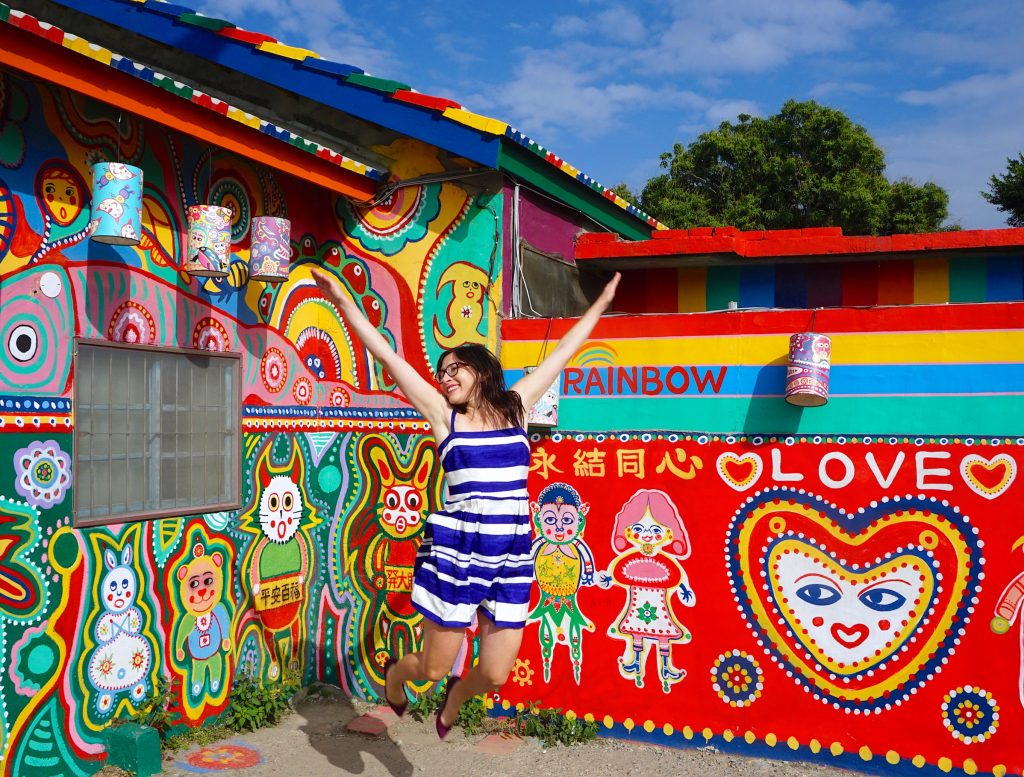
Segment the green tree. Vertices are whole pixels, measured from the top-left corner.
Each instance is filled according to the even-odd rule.
[[[998,210],[1008,213],[1007,224],[1013,227],[1024,227],[1024,153],[1020,153],[1018,159],[1007,158],[1007,173],[1002,176],[992,175],[989,181],[989,191],[980,193],[985,199],[996,206]]]
[[[933,182],[918,186],[905,178],[892,184],[886,177],[884,154],[864,128],[854,123],[845,114],[812,101],[786,101],[778,114],[762,119],[740,113],[737,123],[723,122],[718,129],[704,133],[688,146],[677,144],[660,158],[666,172],[648,181],[641,194],[640,207],[672,228],[730,225],[745,229],[778,229],[840,225],[846,234],[881,234],[895,231],[936,231],[947,216],[948,194]]]
[[[610,189],[619,196],[628,202],[635,204],[639,202],[639,197],[629,189],[628,185],[624,182],[620,182],[615,186]]]

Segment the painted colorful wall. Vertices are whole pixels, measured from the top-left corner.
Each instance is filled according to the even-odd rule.
[[[385,657],[412,649],[420,633],[408,601],[412,564],[426,514],[440,501],[440,473],[434,446],[422,422],[316,289],[309,268],[319,265],[333,272],[379,330],[426,376],[443,347],[468,340],[494,343],[500,298],[501,195],[477,200],[453,183],[404,188],[374,209],[361,209],[312,185],[66,91],[0,69],[0,598],[0,773],[16,775],[85,775],[100,768],[103,727],[137,707],[166,678],[180,722],[194,725],[223,710],[236,672],[278,681],[288,670],[334,682],[357,697],[377,696]],[[239,352],[242,360],[241,510],[80,529],[73,522],[74,372],[73,336],[129,343]],[[116,158],[144,169],[143,242],[129,249],[88,240],[90,163]],[[191,279],[182,267],[186,206],[202,201],[231,207],[233,259],[227,279]],[[255,215],[287,216],[292,222],[293,267],[288,281],[276,287],[247,280],[248,222]],[[409,139],[377,150],[396,161],[395,173],[405,179],[440,171],[434,149]],[[293,529],[270,541],[273,502],[292,505]],[[112,582],[129,592],[116,607],[100,595]],[[207,605],[197,606],[188,592],[193,579],[205,586]]]
[[[531,483],[537,585],[526,640],[513,676],[495,698],[495,709],[507,712],[536,701],[600,723],[601,731],[666,744],[802,759],[880,773],[1022,773],[1024,757],[1018,734],[1024,724],[1024,629],[1021,625],[1024,467],[1024,307],[1020,302],[817,311],[812,327],[832,336],[831,398],[824,408],[796,408],[783,401],[789,334],[812,329],[811,311],[771,311],[605,317],[562,374],[558,426],[534,431]],[[511,379],[532,359],[549,326],[544,320],[503,322],[503,362]],[[572,322],[554,321],[553,340]]]

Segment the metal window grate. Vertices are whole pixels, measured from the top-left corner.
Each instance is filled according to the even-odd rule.
[[[237,508],[240,502],[240,361],[237,354],[133,346],[81,339],[76,344],[74,397],[75,525],[93,525],[175,515],[188,515]]]

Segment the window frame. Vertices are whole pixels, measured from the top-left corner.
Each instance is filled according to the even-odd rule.
[[[73,422],[72,431],[72,526],[86,528],[138,522],[170,517],[191,517],[213,512],[237,510],[242,508],[243,393],[241,351],[217,351],[171,346],[125,343],[96,338],[76,336],[73,340],[73,347],[71,400]],[[237,443],[235,481],[235,499],[227,502],[196,506],[191,505],[130,512],[119,514],[104,513],[80,517],[78,480],[79,476],[78,403],[78,388],[81,377],[79,367],[80,345],[95,347],[147,352],[165,356],[174,355],[178,356],[223,359],[232,361],[235,374],[237,419],[236,436]]]

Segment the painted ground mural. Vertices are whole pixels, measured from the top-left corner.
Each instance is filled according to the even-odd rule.
[[[557,433],[533,437],[532,499],[537,584],[527,636],[513,676],[497,697],[498,709],[536,701],[603,723],[608,729],[665,743],[765,752],[792,758],[818,757],[854,768],[1016,773],[1022,768],[1019,732],[1024,724],[1024,658],[1021,632],[1024,439]]]
[[[317,265],[332,270],[382,334],[427,376],[441,350],[454,341],[494,341],[496,256],[500,229],[493,203],[480,206],[452,183],[401,189],[375,209],[362,209],[307,185],[63,91],[0,72],[0,548],[0,758],[3,774],[85,775],[99,768],[103,728],[169,682],[181,721],[195,724],[223,710],[237,671],[275,682],[289,672],[327,679],[362,697],[377,696],[385,658],[416,646],[420,630],[408,603],[413,559],[427,513],[440,501],[440,470],[422,423],[316,290],[308,270]],[[71,339],[74,335],[126,343],[242,353],[242,508],[238,511],[78,529],[72,521],[75,366]],[[141,167],[145,174],[143,233],[136,248],[113,247],[88,240],[91,162],[115,159]],[[232,265],[226,279],[190,278],[183,265],[187,208],[202,201],[231,208]],[[291,218],[293,267],[289,281],[275,286],[248,280],[249,221],[258,214]],[[440,170],[428,146],[404,140],[387,149],[406,178]]]

